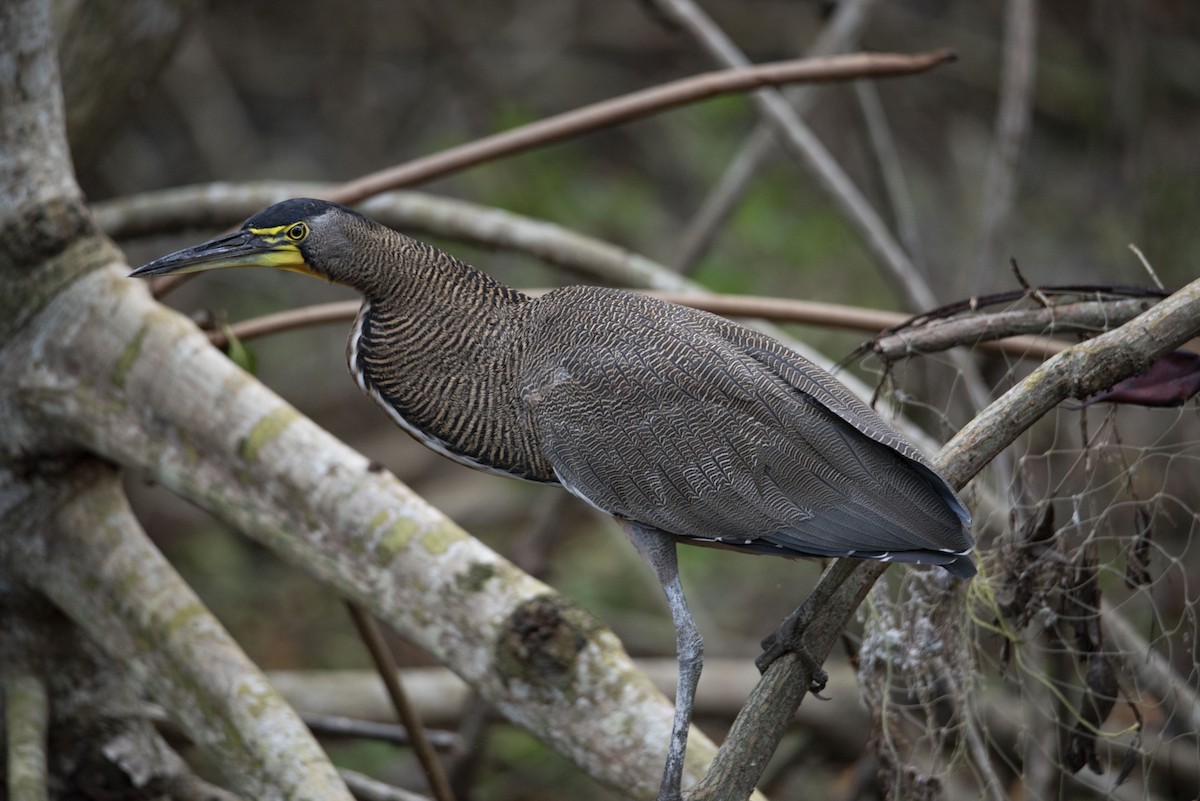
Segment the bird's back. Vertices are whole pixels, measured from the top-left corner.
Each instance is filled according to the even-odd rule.
[[[601,510],[654,527],[684,540],[783,555],[860,556],[942,564],[958,574],[971,574],[966,512],[948,485],[924,461],[918,452],[837,381],[770,338],[712,315],[627,292],[591,287],[570,287],[524,305],[521,329],[532,339],[522,348],[519,394],[538,446],[563,485]]]

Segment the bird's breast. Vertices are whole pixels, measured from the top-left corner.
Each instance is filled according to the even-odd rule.
[[[539,460],[529,431],[521,426],[509,344],[504,327],[493,320],[463,317],[459,326],[441,315],[437,320],[420,320],[416,314],[398,312],[367,301],[363,305],[350,336],[347,351],[348,363],[358,385],[396,424],[427,447],[459,463],[494,474],[540,482],[555,482],[551,468]]]

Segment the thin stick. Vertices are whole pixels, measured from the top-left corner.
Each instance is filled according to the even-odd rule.
[[[898,283],[910,307],[917,309],[931,308],[938,304],[928,285],[888,229],[881,218],[824,146],[777,92],[764,90],[753,93],[753,98],[764,118],[770,122],[783,144],[812,171],[849,222],[857,228],[865,243],[887,269],[889,276]],[[734,67],[743,67],[750,62],[722,30],[691,0],[653,0],[655,6],[665,15],[693,35],[716,61]]]
[[[901,159],[876,84],[871,81],[855,81],[854,87],[867,131],[872,150],[879,168],[887,198],[894,216],[899,239],[911,257],[918,262],[922,261],[921,255],[923,251],[915,209],[901,163]]]
[[[438,758],[425,735],[425,730],[419,715],[408,699],[398,678],[398,668],[377,624],[367,611],[353,601],[347,600],[346,605],[363,641],[368,649],[403,725],[407,728],[415,752],[419,760],[435,798],[439,801],[454,801],[454,796]]]
[[[772,151],[777,140],[770,124],[761,118],[744,142],[681,235],[678,252],[671,266],[682,274],[688,274],[709,249],[718,232],[740,200],[765,157]],[[870,17],[877,0],[850,0],[838,4],[835,14],[804,56],[811,58],[833,54],[853,46]],[[786,97],[800,117],[806,115],[819,96],[817,86],[800,86],[787,92]]]
[[[687,293],[645,291],[647,295],[716,314],[865,332],[873,334],[903,325],[912,318],[904,314],[843,305],[757,296],[703,295]],[[876,352],[885,357],[897,358],[914,353],[930,353],[961,345],[970,345],[1016,357],[1046,359],[1067,347],[1070,343],[1037,336],[1012,335],[1020,323],[1006,319],[1002,330],[992,321],[993,314],[975,318],[950,321],[894,334],[879,341]],[[238,340],[246,341],[303,327],[354,320],[361,305],[359,301],[340,301],[288,310],[235,323],[228,330]],[[1040,332],[1053,325],[1058,330],[1070,330],[1071,309],[1096,304],[1072,304],[1069,310],[1049,321],[1035,312],[1026,312],[1025,330]],[[229,341],[224,330],[207,331],[210,342],[224,348]],[[1088,320],[1107,315],[1107,305],[1082,318],[1078,325],[1085,328]],[[1110,322],[1123,322],[1128,316],[1108,315]],[[550,290],[524,290],[528,294],[536,296]]]
[[[784,145],[805,164],[827,192],[847,221],[857,229],[865,244],[885,269],[885,274],[897,283],[909,307],[917,310],[932,308],[938,303],[927,281],[862,193],[816,136],[793,111],[778,91],[768,89],[755,92],[752,96],[761,113],[774,127]],[[651,0],[664,15],[690,32],[718,62],[732,66],[744,66],[750,62],[724,32],[691,0]],[[960,352],[950,352],[948,359],[958,371],[973,408],[983,408],[991,399],[989,391],[976,366]],[[997,462],[998,478],[1002,486],[1009,486],[1001,464]]]
[[[347,787],[359,801],[428,801],[427,797],[379,781],[359,772],[344,768],[339,768],[339,774]]]
[[[955,58],[949,49],[915,55],[889,54],[858,54],[817,59],[794,60],[706,73],[611,99],[489,136],[348,182],[326,194],[324,198],[348,205],[387,190],[426,181],[482,163],[592,131],[630,121],[682,105],[724,94],[737,93],[785,83],[842,81],[866,77],[887,77],[921,72]]]
[[[412,739],[404,725],[349,717],[342,715],[326,714],[311,712],[307,713],[301,712],[301,719],[310,730],[318,736],[352,738],[377,740],[410,747]],[[456,747],[459,740],[458,735],[451,731],[426,729],[424,734],[435,749],[448,750]]]
[[[995,142],[988,164],[984,182],[974,290],[979,291],[984,278],[994,272],[997,253],[1010,218],[1016,189],[1016,178],[1031,126],[1036,58],[1036,6],[1033,0],[1008,0],[1006,18],[1006,48],[999,106],[997,113]]]
[[[1165,288],[1154,269],[1138,246],[1132,243],[1127,246],[1135,255],[1151,279],[1160,290]]]

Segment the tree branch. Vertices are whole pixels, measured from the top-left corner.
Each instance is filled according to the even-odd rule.
[[[845,218],[857,229],[865,244],[887,270],[887,274],[899,285],[909,306],[916,309],[934,308],[937,302],[927,283],[889,231],[880,217],[822,144],[785,101],[778,91],[762,90],[752,96],[762,115],[773,127],[784,146],[800,159],[825,189]],[[670,19],[693,35],[714,60],[731,67],[743,67],[751,63],[729,38],[692,0],[653,0],[656,7]]]
[[[1005,34],[1005,61],[995,127],[995,142],[987,165],[982,192],[982,210],[978,238],[974,291],[979,291],[988,271],[994,269],[998,251],[1009,222],[1016,192],[1018,171],[1031,128],[1036,72],[1036,3],[1032,0],[1008,0],[1006,7]]]
[[[930,320],[924,324],[879,337],[872,345],[873,352],[887,363],[916,354],[939,352],[953,347],[992,342],[1011,355],[1050,358],[1068,347],[1070,343],[1045,339],[1046,335],[1070,333],[1090,335],[1109,330],[1127,322],[1151,307],[1155,301],[1146,297],[1102,301],[1098,300],[1055,305],[1036,309],[973,314],[954,318]]]
[[[765,157],[772,152],[777,140],[771,125],[759,118],[753,130],[743,141],[738,152],[729,162],[720,178],[681,235],[678,252],[673,262],[674,270],[687,275],[708,249],[721,226],[730,216]],[[871,15],[877,0],[849,0],[837,4],[835,13],[805,55],[810,58],[831,54],[854,46]],[[816,86],[802,86],[790,90],[784,95],[799,117],[805,117],[819,96]]]
[[[117,664],[123,665],[166,710],[174,722],[247,797],[258,799],[350,799],[329,761],[303,724],[145,536],[128,507],[113,469],[86,461],[53,483],[38,478],[24,506],[4,508],[6,524],[24,520],[20,536],[6,539],[0,551],[19,576],[61,608]],[[50,515],[43,525],[32,525],[39,513]]]
[[[1120,328],[1070,348],[1049,360],[965,426],[938,454],[933,465],[955,488],[961,488],[1020,434],[1061,401],[1071,397],[1083,398],[1139,371],[1200,332],[1200,281],[1195,281]],[[788,654],[771,665],[732,727],[707,776],[696,787],[688,801],[725,801],[746,798],[784,734],[783,724],[801,703],[812,678],[806,666]],[[821,578],[815,596],[832,586],[832,600],[821,609],[804,635],[804,646],[819,662],[827,658],[843,628],[872,585],[888,566],[884,562],[836,560]]]
[[[937,321],[880,338],[871,349],[887,362],[918,354],[932,353],[959,346],[971,346],[1020,358],[1046,359],[1071,345],[1067,342],[1047,339],[1043,333],[1106,329],[1089,327],[1094,320],[1107,320],[1109,327],[1122,323],[1138,312],[1122,318],[1123,309],[1116,309],[1117,316],[1106,316],[1104,309],[1094,309],[1100,302],[1058,307],[1068,312],[1045,323],[1043,310],[989,314],[949,321]],[[912,318],[898,313],[844,305],[772,297],[647,291],[650,296],[720,315],[874,333],[903,325]],[[353,321],[360,307],[360,301],[339,301],[301,307],[236,322],[227,327],[206,332],[211,343],[218,348],[229,344],[229,335],[243,341],[310,326]],[[1144,301],[1120,301],[1141,311],[1150,304]],[[536,296],[551,290],[526,288],[525,293]],[[999,324],[992,324],[993,317],[1001,317]],[[1037,335],[1020,336],[1027,331]]]
[[[917,55],[889,54],[862,54],[780,62],[755,66],[737,65],[731,69],[702,74],[598,103],[496,134],[342,184],[325,195],[326,199],[345,204],[354,203],[388,190],[420,183],[484,162],[576,136],[582,133],[612,126],[702,99],[786,83],[839,81],[867,77],[888,77],[925,71],[955,57],[949,51],[941,50]]]
[[[358,204],[357,209],[388,226],[416,234],[427,234],[530,255],[547,263],[600,281],[629,286],[676,291],[701,290],[664,266],[634,252],[549,222],[477,204],[418,192],[389,192]],[[98,204],[93,208],[97,222],[112,238],[121,239],[198,228],[222,229],[236,224],[265,206],[291,197],[322,195],[332,191],[330,183],[266,182],[254,184],[215,184],[158,191]]]
[[[386,689],[390,702],[408,734],[411,746],[418,759],[434,797],[439,801],[454,801],[454,796],[441,763],[426,735],[425,727],[420,716],[406,694],[398,676],[398,668],[377,624],[367,611],[354,602],[347,602],[346,606],[356,627],[376,666],[376,670]]]

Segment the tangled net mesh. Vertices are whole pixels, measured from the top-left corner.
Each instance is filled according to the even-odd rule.
[[[1017,439],[965,494],[975,516],[980,579],[965,585],[936,570],[889,571],[860,610],[865,630],[859,654],[859,682],[872,719],[872,743],[884,796],[890,798],[1051,798],[1194,799],[1200,792],[1200,650],[1197,645],[1200,566],[1200,409],[1194,399],[1180,407],[1156,408],[1111,403],[1063,403]],[[888,378],[913,414],[912,397],[932,397],[911,386],[951,363],[939,357],[919,367],[889,371]],[[996,398],[1030,368],[1012,358],[990,367]],[[950,424],[949,409],[922,410]]]

